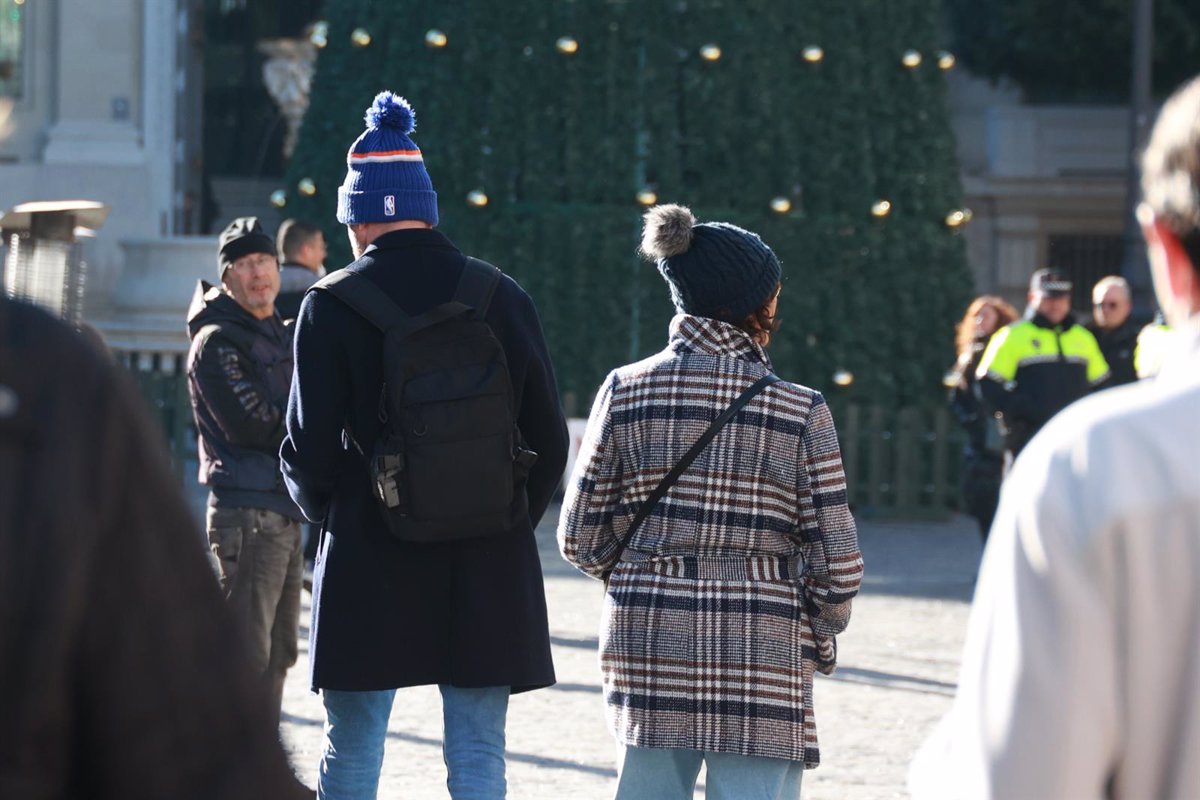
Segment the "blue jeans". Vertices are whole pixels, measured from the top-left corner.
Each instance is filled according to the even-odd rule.
[[[452,800],[503,800],[506,795],[505,760],[505,726],[510,687],[458,688],[443,683],[439,686],[443,707],[443,754],[447,769],[447,784]],[[374,800],[377,793],[389,718],[396,690],[354,692],[322,689],[321,693],[327,716],[324,732],[324,747],[319,770],[317,795],[323,800]]]
[[[701,764],[707,764],[705,800],[799,800],[804,764],[798,761],[681,749],[656,749],[627,746],[621,755],[616,800],[692,800]]]

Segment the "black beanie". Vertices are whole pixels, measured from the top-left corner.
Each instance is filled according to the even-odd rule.
[[[265,232],[256,217],[241,217],[232,221],[221,233],[219,239],[218,265],[219,277],[223,277],[224,273],[235,261],[244,256],[255,253],[265,253],[274,257],[276,253],[272,237]]]
[[[718,222],[698,224],[690,209],[677,205],[662,205],[647,211],[641,249],[645,255],[656,260],[659,271],[667,282],[677,312],[739,323],[767,303],[780,280],[781,266],[777,257],[758,235],[731,224]]]

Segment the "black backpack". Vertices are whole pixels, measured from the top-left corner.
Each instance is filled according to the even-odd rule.
[[[537,455],[526,447],[516,425],[515,400],[504,349],[484,318],[501,274],[497,267],[468,257],[452,300],[413,317],[407,314],[369,280],[350,268],[334,272],[312,288],[331,293],[383,332],[383,385],[379,402],[380,432],[368,451],[354,440],[347,424],[346,435],[367,461],[374,494],[391,534],[405,541],[436,542],[498,534],[529,522],[524,482]]]

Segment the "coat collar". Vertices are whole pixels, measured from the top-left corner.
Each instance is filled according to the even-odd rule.
[[[365,249],[364,256],[377,250],[410,248],[415,247],[440,247],[447,248],[457,251],[456,246],[444,234],[434,229],[416,228],[391,231],[379,236]]]
[[[1026,313],[1025,319],[1033,322],[1036,326],[1050,330],[1057,329],[1060,333],[1064,333],[1076,324],[1075,318],[1072,313],[1068,313],[1061,322],[1056,325],[1043,315],[1037,312],[1036,308],[1030,307]]]
[[[696,352],[715,355],[729,355],[753,362],[762,363],[770,367],[771,362],[763,347],[754,341],[748,333],[729,323],[708,318],[678,313],[671,321],[669,328],[670,337],[668,348],[675,352]]]

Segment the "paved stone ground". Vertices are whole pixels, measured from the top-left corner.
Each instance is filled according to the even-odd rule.
[[[855,602],[852,625],[839,640],[840,667],[832,678],[817,675],[815,703],[824,765],[805,774],[805,800],[873,800],[906,797],[904,777],[911,754],[951,701],[980,547],[973,521],[960,518],[941,524],[860,523],[860,541],[868,569],[863,592]],[[553,538],[554,508],[538,532],[545,574],[554,656],[559,683],[553,688],[515,696],[510,705],[508,736],[509,796],[515,799],[611,798],[615,781],[615,746],[604,724],[596,654],[601,587],[560,561]],[[380,798],[448,798],[440,746],[440,701],[435,687],[400,690],[390,722]],[[300,778],[314,787],[323,723],[322,703],[307,690],[307,625],[301,629],[301,660],[290,673],[285,692],[282,733]]]

